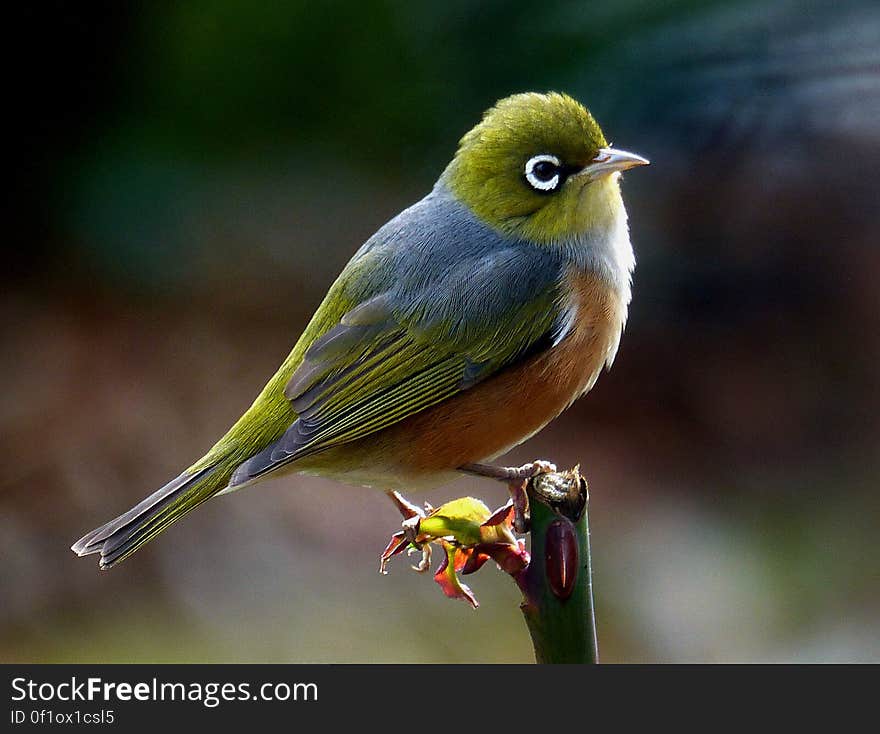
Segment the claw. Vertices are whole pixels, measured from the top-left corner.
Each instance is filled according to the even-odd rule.
[[[530,525],[529,506],[526,488],[529,480],[543,474],[557,473],[556,465],[551,462],[543,460],[536,460],[518,467],[499,467],[491,465],[474,463],[461,466],[460,470],[472,474],[507,482],[514,509],[513,527],[519,534],[528,532]]]
[[[557,468],[555,464],[544,460],[536,460],[529,465],[524,466],[531,466],[533,471],[532,476],[542,473],[553,473],[557,472]]]

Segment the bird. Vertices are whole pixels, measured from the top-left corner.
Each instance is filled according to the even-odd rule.
[[[101,570],[116,565],[207,500],[286,473],[318,475],[391,493],[435,487],[460,476],[460,467],[497,458],[538,432],[593,386],[602,371],[613,363],[627,319],[635,260],[620,184],[621,172],[650,162],[642,156],[611,147],[590,111],[571,96],[556,91],[520,93],[498,100],[460,140],[457,150],[429,193],[382,226],[357,250],[333,284],[283,363],[237,422],[198,461],[131,509],[82,537],[70,548],[79,555],[99,554]]]

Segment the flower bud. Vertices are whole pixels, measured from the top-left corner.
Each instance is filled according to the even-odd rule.
[[[545,565],[547,578],[551,589],[554,595],[561,600],[566,600],[572,595],[578,573],[579,557],[577,536],[573,524],[565,518],[557,518],[548,527],[545,539]]]

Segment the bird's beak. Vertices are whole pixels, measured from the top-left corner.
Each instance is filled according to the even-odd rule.
[[[599,179],[612,173],[626,170],[638,166],[649,165],[649,161],[645,158],[634,153],[612,148],[600,148],[593,160],[577,174],[587,177],[591,180]]]

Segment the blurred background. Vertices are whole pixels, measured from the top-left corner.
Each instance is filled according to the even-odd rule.
[[[202,454],[250,402],[287,352],[346,259],[379,225],[429,190],[462,135],[498,97],[524,90],[565,90],[589,106],[614,144],[649,156],[653,164],[623,181],[638,261],[630,320],[615,367],[586,399],[509,457],[511,463],[540,457],[583,466],[590,483],[600,650],[607,661],[880,661],[880,375],[880,6],[871,0],[812,2],[593,1],[411,3],[404,0],[265,3],[218,0],[186,3],[44,3],[20,11],[9,29],[22,46],[11,63],[8,151],[12,181],[0,300],[0,442],[5,460],[0,485],[0,660],[23,661],[530,662],[532,654],[513,583],[490,565],[468,581],[483,605],[476,613],[397,560],[388,576],[377,575],[378,556],[400,519],[384,496],[315,479],[287,478],[207,504],[112,573],[68,552],[71,541],[140,500]],[[436,503],[469,492],[501,505],[506,490],[490,482],[465,480],[426,497]]]

